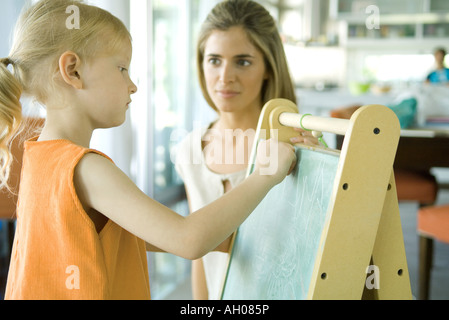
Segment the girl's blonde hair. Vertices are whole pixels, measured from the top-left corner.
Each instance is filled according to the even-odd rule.
[[[56,93],[57,77],[59,66],[59,58],[65,51],[74,51],[83,61],[88,61],[100,53],[114,52],[126,39],[131,40],[131,36],[124,24],[110,13],[97,7],[88,5],[79,0],[42,0],[24,9],[16,24],[13,44],[8,58],[0,59],[0,187],[6,187],[12,158],[9,144],[19,129],[22,118],[22,109],[20,101],[22,92],[32,97],[43,105],[51,95]],[[79,23],[73,23],[72,19],[79,19]],[[11,71],[7,68],[11,65]]]
[[[225,31],[234,26],[241,26],[246,32],[250,40],[263,54],[269,77],[265,82],[262,89],[262,105],[274,98],[283,98],[296,102],[296,97],[292,80],[290,74],[284,48],[275,22],[271,15],[262,5],[250,0],[225,0],[214,7],[203,24],[200,32],[197,47],[197,67],[201,89],[206,100],[213,109],[217,109],[208,93],[203,68],[205,45],[212,32],[216,30]]]

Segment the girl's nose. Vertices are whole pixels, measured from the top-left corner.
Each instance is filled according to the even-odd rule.
[[[135,85],[133,81],[131,81],[130,89],[130,93],[133,94],[135,94],[138,90],[137,86]]]

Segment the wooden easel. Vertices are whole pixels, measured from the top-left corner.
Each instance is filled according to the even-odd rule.
[[[256,135],[256,139],[263,133],[263,138],[277,137],[280,141],[289,142],[290,138],[299,135],[292,127],[303,128],[319,133],[326,132],[345,135],[331,199],[331,217],[325,226],[321,235],[320,248],[315,262],[307,299],[408,299],[412,298],[401,225],[393,168],[393,164],[400,135],[399,121],[394,113],[387,107],[376,105],[361,107],[349,120],[320,117],[298,114],[296,105],[288,100],[277,99],[271,101],[263,108]],[[376,266],[379,289],[367,288],[367,268],[372,265]],[[346,256],[342,257],[340,248],[345,248]],[[366,183],[370,185],[370,193],[366,192]],[[231,253],[234,246],[234,240],[231,245]]]

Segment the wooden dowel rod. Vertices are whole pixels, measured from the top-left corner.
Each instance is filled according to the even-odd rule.
[[[285,126],[293,127],[298,128],[302,128],[301,123],[302,121],[302,126],[306,129],[314,131],[334,133],[334,134],[345,135],[348,129],[350,121],[346,119],[320,117],[309,115],[300,115],[302,114],[284,112],[280,114],[279,119],[279,123]]]

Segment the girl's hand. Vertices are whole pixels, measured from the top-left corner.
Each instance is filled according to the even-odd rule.
[[[307,131],[303,129],[299,128],[294,128],[294,130],[298,132],[298,136],[295,137],[290,140],[293,144],[300,143],[302,143],[311,146],[318,146],[319,142],[318,138],[314,137],[312,132],[311,131]]]
[[[292,172],[296,164],[297,159],[294,147],[291,144],[280,142],[274,139],[270,139],[268,140],[262,141],[258,144],[256,163],[256,171],[262,176],[270,177],[275,185],[283,181],[284,178]]]

